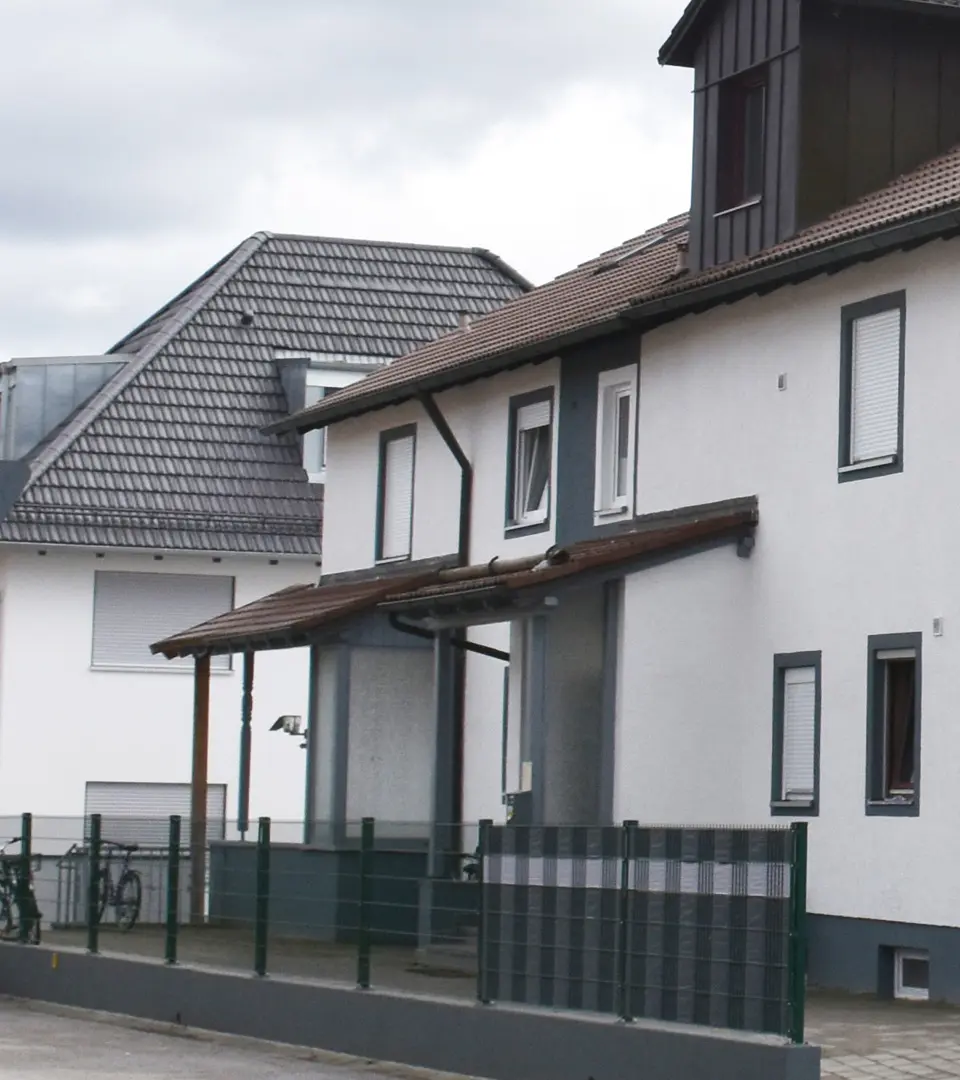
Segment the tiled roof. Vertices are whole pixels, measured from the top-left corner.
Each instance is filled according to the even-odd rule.
[[[448,334],[359,384],[341,390],[314,407],[299,413],[294,421],[298,429],[331,422],[411,397],[416,389],[438,390],[543,356],[574,341],[619,329],[675,298],[674,314],[709,306],[711,286],[739,279],[749,282],[757,272],[781,264],[786,280],[803,257],[869,236],[862,258],[873,255],[887,230],[947,211],[960,212],[960,150],[959,146],[782,243],[753,256],[696,274],[677,273],[677,242],[686,239],[682,232],[686,218],[678,216],[475,321],[469,330]],[[955,230],[960,222],[953,217],[943,223],[943,232]]]
[[[456,325],[459,311],[480,315],[520,294],[530,285],[487,251],[267,234],[254,235],[110,351],[130,358],[124,368],[33,455],[28,483],[0,528],[0,541],[277,554],[319,554],[322,492],[307,482],[295,436],[264,436],[262,428],[288,414],[275,358],[276,350],[361,355],[386,361],[415,349]],[[247,310],[255,316],[249,326],[240,321]]]
[[[151,646],[152,651],[170,658],[208,652],[239,652],[248,649],[288,648],[303,645],[323,632],[336,631],[351,617],[376,611],[404,610],[418,614],[441,608],[453,608],[477,600],[486,611],[498,598],[505,602],[519,593],[593,571],[612,570],[639,563],[646,557],[680,556],[707,542],[738,539],[752,532],[758,521],[758,502],[755,496],[638,517],[622,534],[597,540],[587,540],[531,557],[453,569],[422,570],[403,576],[376,576],[359,581],[290,587],[186,630]]]

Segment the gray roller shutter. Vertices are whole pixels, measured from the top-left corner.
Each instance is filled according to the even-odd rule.
[[[413,434],[391,440],[386,443],[384,453],[382,547],[381,558],[386,559],[406,557],[410,554],[411,546],[415,440]]]
[[[98,813],[102,816],[101,830],[104,840],[148,847],[165,847],[168,843],[170,815],[180,815],[182,843],[187,846],[190,836],[190,785],[173,783],[87,782],[85,797],[85,817],[88,831],[91,814]],[[222,839],[225,835],[227,790],[225,784],[209,784],[207,799],[207,841]]]
[[[816,710],[816,669],[811,667],[786,670],[784,680],[783,725],[783,758],[782,769],[783,783],[782,798],[786,801],[809,802],[814,798]]]
[[[92,663],[94,667],[167,668],[192,667],[192,658],[167,659],[149,652],[151,644],[224,613],[233,608],[234,580],[231,576],[103,571],[95,573]],[[214,670],[229,670],[231,662],[230,656],[212,657],[211,665]]]

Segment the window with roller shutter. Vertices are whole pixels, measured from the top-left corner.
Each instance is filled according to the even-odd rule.
[[[411,556],[416,438],[416,425],[409,425],[381,433],[378,493],[376,559],[382,561],[407,559]]]
[[[141,572],[97,571],[94,576],[92,651],[92,667],[98,669],[154,669],[164,671],[194,668],[190,657],[170,660],[150,652],[150,645],[232,609],[234,601],[234,578],[230,576]],[[216,656],[211,659],[211,669],[225,671],[231,668],[231,656]]]
[[[903,466],[903,401],[904,379],[905,292],[881,297],[846,307],[842,312],[841,389],[839,462],[839,477],[842,481],[902,471]]]
[[[774,814],[808,816],[817,814],[819,798],[820,688],[821,656],[819,652],[777,654],[774,664],[773,755],[771,809]]]

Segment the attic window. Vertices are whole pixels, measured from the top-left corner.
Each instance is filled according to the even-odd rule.
[[[722,212],[761,198],[763,178],[766,78],[765,72],[761,71],[726,81],[720,85],[717,211]]]

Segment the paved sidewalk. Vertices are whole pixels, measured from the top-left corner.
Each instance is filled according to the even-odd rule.
[[[907,1002],[880,1001],[835,995],[811,994],[807,1014],[807,1039],[823,1049],[822,1077],[844,1080],[901,1080],[912,1077],[936,1080],[960,1077],[960,1008]]]
[[[355,1059],[245,1040],[197,1034],[169,1034],[161,1026],[127,1023],[121,1020],[54,1010],[42,1006],[0,999],[0,1080],[220,1080],[456,1080],[448,1075],[360,1061]]]

